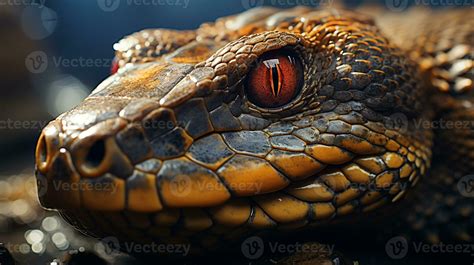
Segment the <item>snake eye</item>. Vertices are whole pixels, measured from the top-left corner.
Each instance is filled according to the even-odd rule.
[[[272,51],[263,54],[255,67],[251,69],[247,77],[245,90],[248,98],[252,103],[260,107],[267,108],[274,108],[282,106],[288,103],[297,96],[301,89],[303,82],[303,68],[300,58],[289,51]]]

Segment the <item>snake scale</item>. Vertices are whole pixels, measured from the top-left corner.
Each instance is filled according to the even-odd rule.
[[[191,244],[191,254],[222,249],[224,242],[238,242],[252,235],[308,230],[335,224],[349,225],[350,220],[372,212],[381,213],[390,207],[408,201],[411,206],[403,216],[414,231],[434,242],[451,239],[472,242],[474,224],[472,202],[456,190],[457,181],[474,170],[474,72],[474,18],[472,9],[437,11],[420,8],[397,14],[383,12],[376,8],[366,8],[359,12],[340,9],[315,9],[300,7],[283,10],[265,6],[203,24],[196,30],[183,31],[160,29],[143,30],[126,37],[115,44],[116,58],[113,74],[100,84],[83,103],[52,121],[42,132],[36,150],[37,176],[42,206],[59,210],[66,220],[85,233],[100,238],[113,237],[122,242],[180,244]],[[464,126],[450,129],[424,125],[443,120],[463,122]]]

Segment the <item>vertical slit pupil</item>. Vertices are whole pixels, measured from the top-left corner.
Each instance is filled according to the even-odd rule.
[[[272,80],[273,84],[272,87],[273,91],[273,95],[276,96],[278,95],[278,88],[279,84],[278,77],[278,73],[277,66],[273,66],[271,70],[272,72]]]
[[[249,101],[258,107],[265,108],[275,108],[286,105],[298,95],[304,82],[304,71],[301,59],[292,51],[288,49],[280,49],[282,50],[270,51],[260,55],[260,59],[257,63],[248,73],[245,82],[244,91]]]

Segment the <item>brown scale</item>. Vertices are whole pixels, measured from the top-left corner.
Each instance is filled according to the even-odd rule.
[[[434,121],[463,122],[462,128],[442,128],[435,131],[435,145],[433,151],[433,167],[430,171],[429,176],[424,179],[414,193],[415,199],[411,201],[415,206],[406,210],[403,214],[407,216],[408,225],[417,233],[411,233],[414,237],[418,236],[432,243],[460,241],[472,242],[474,234],[474,221],[472,215],[471,199],[460,194],[457,186],[461,178],[474,172],[473,141],[472,126],[474,119],[472,108],[474,81],[474,57],[472,28],[474,27],[474,21],[471,10],[456,9],[448,11],[434,11],[419,8],[408,11],[407,16],[417,14],[412,19],[400,20],[396,15],[388,13],[381,13],[377,18],[383,30],[400,46],[410,52],[411,58],[417,62],[427,78],[427,83],[440,93],[433,92],[432,104],[436,115]],[[415,26],[424,30],[412,30]]]
[[[160,29],[147,29],[133,34],[124,38],[114,45],[114,49],[116,52],[116,57],[119,67],[123,67],[126,63],[143,63],[153,61],[165,54],[175,51],[178,48],[190,42],[196,38],[196,33],[193,31],[183,31]]]
[[[396,15],[389,13],[379,13],[378,19],[382,28],[393,41],[409,52],[413,60],[417,61],[421,70],[423,70],[429,79],[429,84],[442,92],[456,94],[465,94],[471,91],[474,87],[473,79],[474,77],[474,68],[473,61],[474,55],[472,47],[473,39],[471,30],[474,26],[474,22],[472,10],[468,9],[454,9],[447,12],[445,10],[435,11],[419,8],[408,11],[407,17],[413,14],[412,19],[400,20]],[[418,31],[410,30],[415,26],[424,29]]]
[[[43,134],[38,149],[39,175],[49,181],[58,175],[51,168],[57,137],[63,146],[73,142],[74,156],[84,156],[83,146],[97,138],[108,137],[104,144],[110,152],[99,169],[111,168],[107,175],[97,179],[115,184],[121,193],[116,194],[88,191],[81,194],[80,204],[85,210],[64,209],[63,213],[82,230],[98,236],[111,235],[115,229],[122,240],[193,243],[198,249],[204,246],[214,249],[225,239],[234,241],[265,228],[289,231],[325,223],[340,223],[402,199],[409,188],[419,182],[430,168],[433,136],[432,129],[417,128],[411,119],[429,120],[438,113],[430,107],[418,70],[437,77],[428,79],[428,85],[436,87],[438,77],[448,78],[443,71],[421,59],[437,49],[423,53],[391,35],[389,23],[396,21],[394,17],[372,17],[342,10],[315,10],[300,8],[280,12],[271,8],[262,8],[204,24],[196,31],[148,30],[131,35],[114,46],[121,70],[102,83],[84,104],[50,124]],[[300,55],[305,66],[306,83],[297,99],[277,109],[265,109],[245,101],[240,109],[232,106],[243,99],[229,90],[241,87],[242,81],[261,54],[283,48],[291,48]],[[433,59],[450,65],[452,86],[464,91],[470,75],[465,51],[463,46],[448,52],[447,57],[456,60]],[[192,147],[211,133],[221,149],[228,149],[226,161],[204,161]],[[136,170],[120,149],[133,141],[143,141],[147,152],[133,154],[141,164]],[[407,120],[405,129],[389,128],[390,114],[405,113]],[[72,177],[81,176],[81,182],[95,178],[99,171],[88,172],[79,159],[78,172],[69,172]],[[166,121],[173,125],[173,131],[146,129],[155,121]],[[258,128],[247,131],[248,125],[243,122],[243,115],[260,117]],[[188,184],[186,195],[177,194],[174,181],[179,177]],[[138,173],[151,158],[157,163],[153,173]],[[57,205],[58,196],[48,194],[41,202],[51,207]],[[165,147],[170,142],[183,148],[151,149],[153,140]],[[91,122],[74,124],[74,115],[92,116]],[[354,188],[351,184],[372,184],[375,190]],[[445,103],[444,109],[462,105],[454,98],[451,105]],[[191,117],[186,125],[178,125],[181,117]],[[413,50],[409,57],[417,63],[419,70],[406,54],[405,49]],[[436,28],[431,28],[429,38],[436,38]],[[426,38],[402,35],[405,40]],[[112,104],[107,103],[107,98],[120,98]],[[115,226],[125,228],[106,227],[112,219]],[[465,216],[469,209],[465,207],[459,212]],[[66,154],[63,164],[71,165]],[[106,124],[112,125],[113,130],[103,129]],[[450,39],[448,43],[458,43],[460,39]],[[282,142],[282,135],[292,143]],[[203,190],[208,185],[218,188]],[[443,193],[437,192],[437,197],[443,198]],[[446,201],[451,206],[455,198]],[[382,32],[388,32],[386,39]]]

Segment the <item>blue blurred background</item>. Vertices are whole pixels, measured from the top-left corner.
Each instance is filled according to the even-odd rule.
[[[144,5],[128,4],[127,0],[115,0],[121,3],[114,11],[108,12],[99,8],[97,0],[87,1],[64,0],[47,3],[58,15],[58,21],[56,30],[47,41],[54,53],[67,58],[77,58],[81,57],[94,58],[113,58],[112,44],[124,36],[141,29],[150,28],[194,29],[204,22],[215,20],[218,16],[224,16],[240,12],[245,10],[240,0],[223,1],[207,0],[177,0],[175,5]],[[63,71],[78,77],[89,86],[93,86],[108,75],[109,70],[106,66],[93,69],[84,68],[62,69]],[[166,4],[166,0],[161,1]]]
[[[82,1],[74,0],[46,1],[46,6],[52,9],[57,15],[56,27],[50,36],[44,39],[44,43],[48,46],[55,55],[67,58],[113,58],[112,44],[126,35],[145,28],[195,29],[203,22],[213,21],[218,17],[230,15],[244,11],[250,7],[265,5],[269,5],[282,8],[286,8],[301,4],[312,6],[321,6],[338,3],[349,7],[357,7],[364,3],[377,4],[387,7],[398,7],[402,9],[423,2],[429,3],[430,1],[410,0],[379,0],[367,1],[357,0],[353,1],[319,0],[137,0],[88,0]],[[94,86],[101,80],[107,76],[109,69],[105,67],[96,67],[92,69],[88,67],[61,67],[61,71],[74,75],[86,83],[88,87]],[[443,3],[462,4],[464,1],[431,1],[437,8]]]

